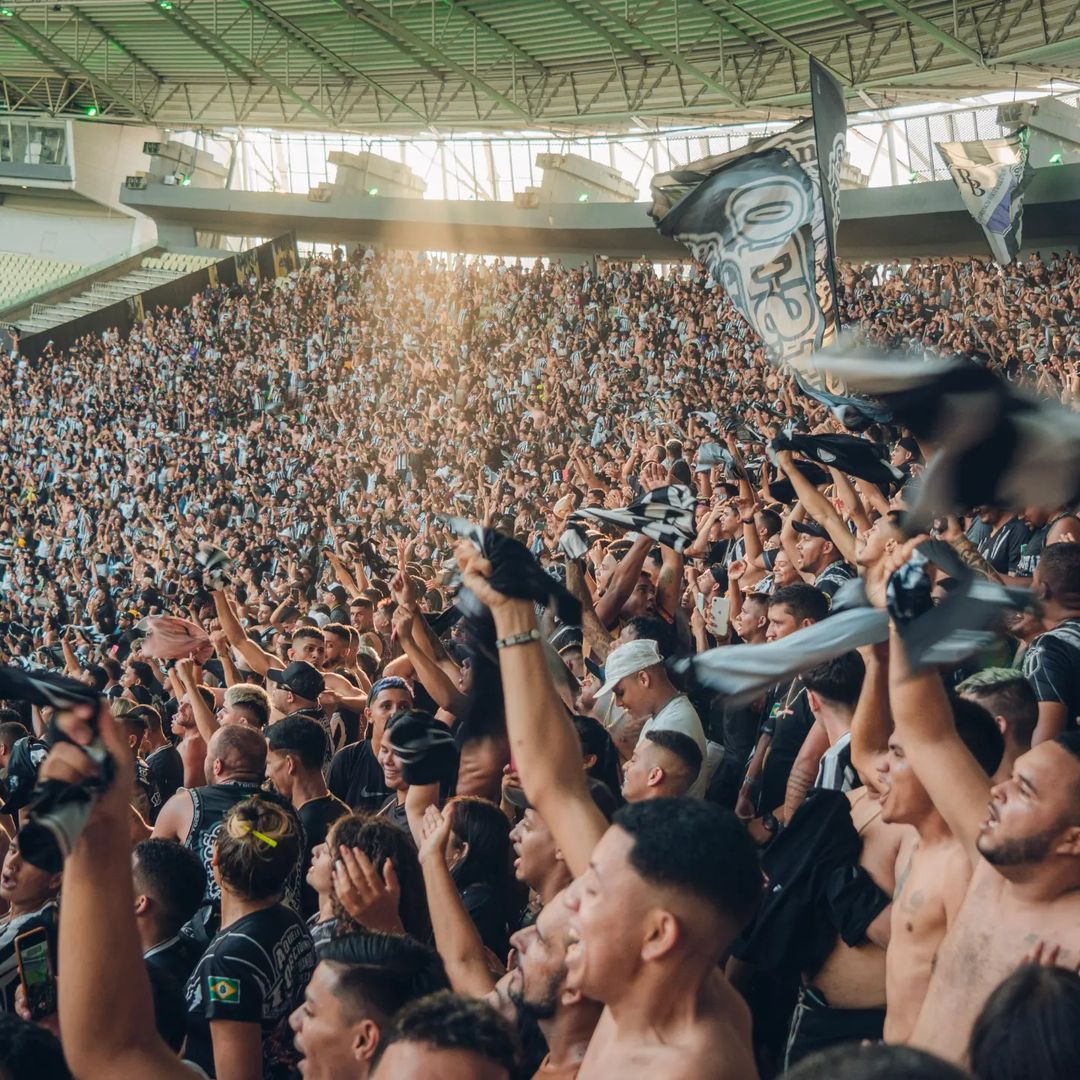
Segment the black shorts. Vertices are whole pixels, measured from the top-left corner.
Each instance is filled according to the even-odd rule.
[[[880,1041],[883,1035],[885,1008],[849,1009],[832,1008],[823,995],[815,987],[803,987],[800,991],[791,1022],[785,1057],[785,1069],[789,1069],[811,1053],[845,1042]]]

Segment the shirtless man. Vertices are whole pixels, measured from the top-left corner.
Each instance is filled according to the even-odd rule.
[[[910,765],[902,737],[890,729],[887,650],[877,646],[862,650],[866,667],[863,691],[852,723],[852,760],[869,790],[879,797],[883,821],[911,825],[914,831],[901,846],[896,863],[890,934],[885,966],[887,1008],[884,1032],[887,1043],[905,1043],[911,1038],[943,937],[954,922],[971,876],[971,863],[961,842],[954,836]],[[989,712],[973,702],[958,702],[957,725],[959,737],[987,775],[991,775],[1002,755],[1004,739]]]
[[[466,584],[494,614],[507,707],[507,727],[515,762],[528,800],[549,825],[575,879],[567,891],[572,945],[567,954],[567,986],[606,1006],[581,1065],[578,1077],[711,1077],[745,1080],[756,1075],[750,1044],[750,1018],[747,1006],[718,971],[718,962],[753,913],[762,885],[753,846],[731,814],[694,799],[656,800],[625,808],[610,827],[589,794],[580,765],[580,746],[546,667],[533,604],[501,595],[487,582],[488,564],[467,541],[455,551]]]
[[[893,630],[890,642],[890,700],[897,733],[909,763],[973,865],[973,874],[960,906],[939,948],[924,1002],[910,1040],[912,1044],[961,1063],[974,1021],[993,989],[1043,940],[1059,946],[1059,962],[1073,968],[1080,960],[1080,735],[1071,732],[1040,744],[1016,760],[1011,778],[994,786],[958,734],[940,677],[935,670],[911,672],[899,635]]]

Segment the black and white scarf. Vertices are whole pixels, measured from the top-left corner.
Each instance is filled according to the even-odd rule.
[[[647,492],[639,499],[625,508],[609,509],[598,507],[584,507],[570,515],[570,522],[591,519],[613,527],[619,531],[638,532],[680,553],[695,539],[695,496],[687,485],[672,484]],[[567,539],[567,531],[560,540],[560,547],[569,553],[567,545],[574,551],[578,547],[573,538]],[[582,557],[584,550],[572,557]]]

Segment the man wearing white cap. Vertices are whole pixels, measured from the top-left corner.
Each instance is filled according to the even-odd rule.
[[[667,730],[679,732],[691,738],[701,751],[703,761],[707,760],[707,741],[699,716],[688,698],[670,682],[655,639],[635,639],[620,644],[610,652],[604,666],[605,680],[596,697],[611,693],[617,705],[626,711],[631,723],[620,732],[612,730],[612,735],[621,753],[628,757],[636,744],[650,731]],[[700,797],[707,783],[709,770],[707,764],[687,794]]]

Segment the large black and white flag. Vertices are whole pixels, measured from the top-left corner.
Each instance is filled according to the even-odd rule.
[[[652,182],[653,205],[650,212],[661,234],[680,240],[704,264],[760,338],[773,359],[789,365],[804,391],[832,406],[848,399],[845,386],[820,374],[810,357],[836,340],[839,328],[834,257],[835,235],[839,220],[839,180],[846,142],[846,115],[841,88],[826,70],[811,59],[810,75],[813,116],[789,129],[726,155],[699,160],[675,171],[655,176]]]
[[[1002,265],[1012,262],[1019,250],[1022,236],[1023,194],[1034,172],[1028,164],[1028,128],[1023,128],[1003,139],[937,143],[937,150],[946,164],[966,208],[983,230],[995,260]]]
[[[807,435],[797,434],[786,428],[770,444],[768,450],[770,459],[775,459],[776,451],[790,449],[827,467],[833,467],[851,476],[865,480],[887,490],[904,479],[904,474],[891,464],[888,446],[850,435],[840,434]]]
[[[982,505],[1016,508],[1034,506],[1051,510],[1080,499],[1080,415],[1057,402],[1034,397],[976,364],[952,357],[922,360],[836,355],[821,360],[859,392],[878,397],[919,440],[935,448],[925,471],[920,475],[904,528],[911,534],[927,529],[933,518]]]
[[[597,507],[584,507],[574,512],[569,519],[570,524],[587,519],[595,520],[623,531],[639,532],[680,553],[696,537],[695,516],[696,499],[692,491],[685,485],[673,484],[649,491],[628,507],[613,509]],[[569,528],[560,540],[560,547],[573,557],[580,557],[572,554],[579,546]]]

